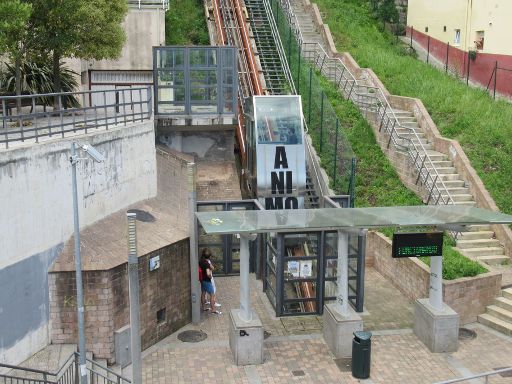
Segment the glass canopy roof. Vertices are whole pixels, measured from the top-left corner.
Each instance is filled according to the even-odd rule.
[[[206,233],[216,234],[279,232],[303,232],[321,230],[354,229],[368,229],[377,227],[414,226],[468,225],[475,224],[507,224],[512,223],[512,216],[506,214],[478,208],[456,205],[443,205],[441,206],[415,206],[335,209],[331,208],[304,210],[226,211],[196,212],[196,216]]]

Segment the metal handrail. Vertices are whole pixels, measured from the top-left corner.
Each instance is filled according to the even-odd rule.
[[[87,134],[89,129],[106,128],[123,125],[139,121],[149,120],[152,116],[152,93],[151,86],[146,87],[113,89],[94,91],[84,91],[26,95],[0,97],[0,144],[4,144],[7,150],[10,142],[24,142],[31,139],[38,144],[41,138],[56,136],[63,138],[72,134],[83,132]],[[78,106],[66,108],[66,103],[78,103]],[[19,114],[16,107],[20,102],[23,107]],[[56,104],[57,108],[51,106]]]
[[[146,6],[160,8],[160,7],[166,11],[169,9],[169,0],[128,0],[128,4],[130,5],[134,5],[139,9],[140,9],[144,6]]]
[[[444,204],[454,204],[454,201],[443,180],[439,174],[428,154],[416,131],[410,127],[402,125],[390,105],[389,101],[380,88],[376,87],[370,86],[357,79],[339,58],[331,58],[319,43],[307,43],[303,42],[299,21],[293,13],[289,0],[281,0],[281,6],[287,13],[287,18],[290,24],[295,26],[294,30],[296,39],[299,44],[307,45],[313,45],[315,48],[314,52],[323,56],[322,63],[319,70],[322,71],[325,60],[336,63],[336,67],[341,65],[341,78],[345,73],[348,77],[344,83],[352,82],[351,90],[348,94],[347,98],[351,100],[361,109],[360,100],[363,96],[371,100],[372,96],[368,96],[368,92],[362,94],[356,91],[352,92],[354,85],[358,88],[373,89],[381,97],[372,97],[384,105],[384,110],[381,119],[381,128],[386,116],[389,120],[391,118],[385,112],[390,111],[393,123],[389,131],[387,122],[384,129],[390,133],[390,140],[395,147],[405,149],[408,153],[411,160],[427,190],[431,187],[427,201],[429,203],[435,189],[437,197],[435,204],[438,204],[440,199]],[[401,128],[409,131],[417,140],[417,145],[412,138],[404,137],[397,132],[395,128]],[[418,144],[424,155],[422,165],[418,167],[417,161],[420,157],[420,151],[418,148]],[[441,184],[447,198],[444,198],[442,192],[437,185],[438,181]],[[425,160],[427,160],[427,165],[430,165],[430,171],[425,165]],[[407,145],[402,144],[398,141],[407,142]],[[312,52],[306,49],[301,52]],[[315,58],[315,63],[318,68],[318,62]],[[379,115],[380,109],[380,105],[377,114]]]
[[[512,372],[512,367],[508,367],[510,368],[505,368],[492,371],[490,371],[478,374],[450,380],[442,381],[434,383],[435,384],[448,384],[457,383],[474,379],[485,377],[485,383],[487,384],[488,382],[488,377],[494,375],[503,373]]]
[[[269,24],[271,28],[271,32],[276,43],[277,50],[284,72],[287,81],[291,89],[292,94],[296,94],[296,89],[290,71],[289,66],[284,49],[277,26],[275,22],[275,18],[273,14],[272,8],[269,3],[269,0],[263,0],[264,7],[267,13]]]
[[[114,380],[113,380],[107,377],[109,376],[104,376],[100,373],[95,371],[94,366],[96,366],[100,368],[98,369],[104,370],[108,374],[112,375],[116,377],[115,382],[120,383],[126,382],[127,383],[131,383],[131,380],[119,374],[105,366],[102,365],[86,357],[86,361],[91,364],[91,368],[87,367],[88,370],[95,375],[100,376],[108,381],[105,382],[108,383],[114,383]],[[78,360],[78,353],[75,352],[76,357]]]
[[[27,372],[29,374],[37,374],[42,376],[42,378],[37,378],[17,376],[4,374],[0,374],[0,378],[3,378],[13,384],[19,383],[34,384],[79,384],[78,367],[79,352],[73,352],[66,360],[57,372],[52,372],[0,363],[0,368],[6,368],[12,370]],[[96,379],[101,378],[101,382],[108,384],[131,384],[131,380],[100,364],[90,359],[86,358],[86,360],[89,364],[86,368],[89,372],[93,382],[100,382]],[[102,371],[102,373],[97,371]]]

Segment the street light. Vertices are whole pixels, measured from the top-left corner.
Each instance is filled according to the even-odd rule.
[[[75,259],[77,295],[77,310],[78,322],[79,344],[79,372],[81,384],[87,384],[86,357],[85,342],[84,319],[83,290],[81,264],[80,245],[79,222],[79,216],[77,196],[76,164],[85,158],[79,158],[76,153],[77,149],[81,148],[95,161],[100,163],[105,161],[105,157],[93,147],[90,144],[80,145],[74,142],[71,145],[71,153],[70,162],[72,166],[72,179],[73,201],[74,225]]]

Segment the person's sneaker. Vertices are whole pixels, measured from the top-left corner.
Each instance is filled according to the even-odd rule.
[[[215,307],[219,308],[220,306],[221,308],[221,304],[219,303],[215,303]]]
[[[205,304],[206,305],[210,305],[210,301],[206,301]]]
[[[214,310],[216,311],[211,311],[212,315],[213,314],[221,315],[223,313],[220,311]]]

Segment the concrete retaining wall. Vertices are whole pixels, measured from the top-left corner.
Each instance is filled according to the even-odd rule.
[[[372,266],[388,279],[405,295],[412,300],[429,297],[429,284],[430,274],[429,267],[416,258],[409,258],[393,259],[391,255],[392,241],[381,233],[370,231],[367,236],[366,261],[367,265]],[[495,297],[499,294],[501,287],[501,274],[492,272],[483,274],[473,277],[469,277],[452,280],[443,280],[443,301],[459,314],[462,324],[473,322],[477,321],[477,315],[485,312],[486,306],[492,304]]]
[[[46,345],[48,341],[48,294],[47,271],[62,248],[62,244],[69,239],[73,231],[73,215],[70,156],[71,137],[29,146],[0,151],[0,243],[0,330],[0,362],[17,364]],[[81,228],[135,202],[156,196],[156,169],[153,120],[116,129],[85,135],[76,136],[74,140],[80,143],[89,142],[107,157],[105,163],[97,164],[91,160],[81,161],[77,171],[78,195]],[[80,157],[86,155],[81,151]]]

